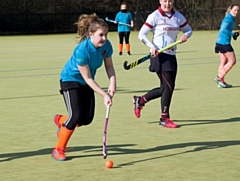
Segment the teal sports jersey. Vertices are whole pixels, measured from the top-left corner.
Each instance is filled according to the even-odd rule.
[[[123,23],[128,24],[130,25],[131,23],[131,21],[133,21],[131,13],[127,11],[126,13],[122,13],[121,11],[119,12],[118,12],[115,18],[115,21]],[[118,32],[130,32],[131,28],[130,26],[123,25],[122,24],[118,24]]]
[[[88,38],[82,42],[75,48],[73,53],[71,57],[66,63],[60,75],[60,80],[63,82],[71,81],[80,83],[81,85],[85,85],[87,84],[83,78],[78,68],[78,65],[82,66],[84,65],[88,65],[90,70],[90,73],[93,79],[94,79],[97,69],[102,66],[103,60],[104,58],[108,58],[112,56],[113,51],[112,46],[109,40],[107,40],[103,46],[98,48],[95,48],[90,39],[91,38]]]
[[[235,17],[230,14],[232,13],[230,13],[226,15],[222,21],[220,28],[220,29],[216,43],[224,45],[227,45],[231,43],[231,39],[234,33],[232,32],[234,28],[235,24]]]

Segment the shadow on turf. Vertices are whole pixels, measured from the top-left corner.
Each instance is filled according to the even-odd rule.
[[[0,100],[4,100],[19,99],[24,99],[31,98],[46,97],[58,96],[61,94],[50,94],[48,95],[36,95],[24,96],[12,97],[0,98]]]
[[[131,89],[133,90],[121,88],[117,88],[117,93],[146,93],[152,89],[144,90],[139,90]],[[102,89],[106,91],[109,89],[106,87],[105,87]],[[185,89],[175,89],[175,91],[183,90],[187,90]]]
[[[177,51],[177,53],[188,53],[199,52],[197,50],[187,51],[182,51],[184,50],[180,51]],[[132,55],[143,55],[147,56],[149,54],[147,53],[132,53]]]
[[[177,123],[179,127],[191,126],[198,125],[210,124],[214,124],[225,123],[238,122],[240,121],[240,117],[234,117],[236,118],[232,118],[220,120],[175,120],[173,121]],[[148,122],[148,124],[158,123],[158,121],[153,121],[155,122]],[[178,123],[183,122],[187,124],[180,124]]]
[[[236,122],[240,122],[240,117],[237,117],[233,118],[218,120],[181,120],[181,121],[179,120],[173,121],[177,123],[183,122],[187,123],[182,125],[180,123],[179,125],[180,127],[191,126],[197,125],[212,124],[227,123]]]
[[[195,142],[183,143],[168,145],[162,146],[158,146],[154,148],[147,149],[142,151],[141,153],[155,152],[159,151],[175,149],[190,147],[195,147],[194,149],[190,149],[187,151],[180,152],[172,154],[158,156],[156,157],[149,158],[133,161],[117,165],[116,167],[119,168],[125,166],[129,166],[138,163],[152,160],[169,157],[183,154],[192,153],[207,150],[221,148],[231,146],[235,146],[240,145],[240,141],[238,139],[237,141],[233,140],[231,141],[223,141],[205,142]]]
[[[240,88],[240,85],[235,86],[234,84],[233,87],[230,89],[236,88]]]
[[[121,155],[151,153],[160,154],[157,152],[168,150],[175,150],[176,153],[165,155],[163,153],[159,156],[129,162],[117,165],[113,168],[120,168],[118,167],[128,166],[136,163],[163,158],[177,155],[190,153],[213,149],[240,145],[240,140],[231,140],[229,141],[223,141],[201,142],[191,142],[157,146],[152,148],[140,149],[134,148],[137,144],[127,144],[109,145],[107,146],[108,152],[108,156]],[[20,152],[0,154],[0,162],[4,162],[13,160],[18,159],[30,157],[43,155],[47,155],[51,156],[52,148],[47,148],[43,149],[33,151]],[[77,156],[67,156],[67,162],[73,159],[89,157],[102,157],[102,145],[97,146],[78,146],[73,148],[70,152],[84,152]],[[189,147],[188,151],[181,152],[177,152],[177,149],[187,148]],[[93,152],[95,154],[88,154]],[[140,156],[144,158],[144,155]]]
[[[182,51],[184,50],[180,51],[177,51],[177,53],[188,53],[199,52],[197,50],[187,51]]]
[[[50,157],[52,152],[53,148],[46,148],[38,150],[24,152],[20,152],[8,153],[0,154],[0,162],[4,162],[9,161],[16,159],[25,158],[34,156],[47,155]],[[96,146],[79,146],[71,148],[69,152],[76,152],[80,151],[87,152],[92,152],[99,151],[99,154],[92,155],[78,156],[75,158],[80,157],[98,156],[102,156],[102,145],[98,145]],[[114,148],[118,149],[119,148],[125,147],[136,146],[136,144],[122,144],[118,145],[111,145],[107,146],[109,150]],[[75,157],[68,156],[68,160],[70,160]]]

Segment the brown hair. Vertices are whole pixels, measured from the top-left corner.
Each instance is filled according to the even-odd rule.
[[[78,22],[74,23],[78,27],[77,32],[76,41],[79,43],[88,38],[89,36],[89,32],[93,32],[92,33],[96,32],[99,28],[106,27],[108,30],[108,25],[104,20],[100,18],[94,13],[89,15],[85,14],[80,15],[78,19]]]
[[[233,7],[238,6],[239,8],[239,5],[237,4],[231,4],[233,5],[229,6],[225,13],[225,15],[229,14],[230,11]]]
[[[127,7],[127,4],[124,2],[122,2],[120,6],[120,8],[123,4],[124,5]]]

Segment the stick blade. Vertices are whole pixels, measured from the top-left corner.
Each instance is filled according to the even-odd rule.
[[[130,69],[130,65],[126,65],[128,64],[128,61],[125,61],[123,65],[123,66],[125,70],[129,70]]]
[[[103,159],[106,159],[107,157],[107,151],[106,146],[107,145],[103,144]]]
[[[103,159],[106,159],[107,158],[107,154],[103,154]]]

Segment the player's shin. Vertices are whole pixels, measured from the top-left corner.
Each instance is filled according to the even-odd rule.
[[[75,130],[70,130],[65,127],[62,126],[58,135],[59,135],[58,141],[55,147],[52,152],[52,156],[55,160],[59,161],[63,161],[67,158],[66,157],[64,153],[66,149],[67,144],[71,136],[74,131]]]

